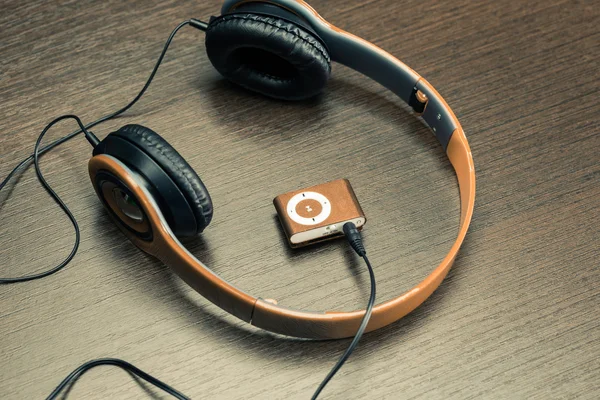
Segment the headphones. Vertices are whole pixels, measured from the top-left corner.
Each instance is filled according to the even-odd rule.
[[[366,330],[371,331],[395,322],[416,308],[432,294],[447,274],[465,237],[472,216],[475,196],[475,176],[472,156],[462,127],[447,103],[428,82],[399,60],[373,44],[340,29],[326,21],[303,0],[226,0],[218,17],[212,17],[209,23],[198,27],[206,32],[206,52],[212,64],[227,79],[246,88],[270,97],[285,100],[298,100],[312,97],[323,90],[330,75],[332,60],[345,65],[380,83],[404,100],[429,126],[444,149],[457,174],[461,201],[459,234],[450,251],[434,271],[415,287],[404,294],[375,306]],[[96,193],[116,224],[137,247],[161,260],[197,292],[224,310],[255,326],[275,333],[304,338],[343,338],[355,335],[366,310],[348,312],[315,312],[290,309],[244,292],[225,281],[192,255],[176,237],[200,234],[211,222],[214,208],[208,191],[198,175],[175,149],[157,133],[141,125],[127,125],[110,134],[96,145],[89,163],[89,174]]]

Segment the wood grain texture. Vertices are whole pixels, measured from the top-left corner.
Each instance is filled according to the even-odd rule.
[[[593,1],[516,1],[476,2],[317,0],[311,3],[328,20],[390,51],[430,81],[453,107],[469,138],[478,174],[477,204],[471,230],[453,269],[438,291],[414,313],[395,324],[365,336],[355,354],[327,388],[323,398],[344,399],[597,398],[600,387],[600,249],[600,65],[600,13]],[[125,123],[139,122],[161,133],[196,169],[210,190],[216,209],[212,224],[201,237],[184,241],[194,254],[241,289],[294,308],[351,310],[366,304],[369,277],[343,240],[296,251],[289,250],[270,201],[277,194],[343,177],[349,178],[369,220],[364,235],[378,279],[378,299],[385,300],[413,286],[431,271],[449,250],[458,226],[458,190],[449,162],[429,131],[388,92],[354,72],[336,64],[327,91],[315,101],[285,104],[248,93],[221,80],[204,53],[202,32],[185,28],[176,38],[151,89],[141,103],[123,117],[94,129],[101,138]],[[110,222],[94,194],[87,175],[88,143],[78,138],[43,157],[42,170],[76,216],[81,226],[82,246],[74,261],[57,275],[39,281],[0,287],[0,398],[7,399],[44,398],[60,380],[83,361],[104,356],[124,358],[195,398],[228,399],[307,399],[350,341],[311,342],[279,338],[241,323],[200,298],[157,261],[137,251]],[[189,16],[205,19],[219,11],[219,1],[26,1],[2,1],[0,9],[1,84],[0,178],[31,152],[41,128],[57,115],[74,112],[87,122],[126,103],[143,84],[170,30]],[[41,189],[31,167],[0,194],[0,276],[13,276],[41,270],[59,262],[69,251],[74,237],[69,222]],[[162,394],[135,384],[124,371],[101,367],[85,375],[70,393],[73,399],[130,399]],[[64,123],[48,134],[48,141],[74,129],[73,123]]]

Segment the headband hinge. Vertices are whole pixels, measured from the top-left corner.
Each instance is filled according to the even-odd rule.
[[[413,90],[410,96],[408,104],[412,108],[414,112],[420,115],[424,112],[429,100],[426,94],[420,90],[416,87],[413,87]]]

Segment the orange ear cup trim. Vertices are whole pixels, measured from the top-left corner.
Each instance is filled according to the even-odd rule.
[[[224,310],[247,322],[250,322],[256,299],[236,288],[217,276],[191,254],[185,248],[175,237],[150,194],[137,182],[133,172],[122,163],[113,157],[103,154],[92,157],[88,165],[89,173],[97,195],[102,197],[102,190],[95,185],[97,172],[106,171],[121,181],[133,194],[146,215],[152,231],[152,239],[148,241],[140,238],[125,228],[119,220],[115,221],[127,237],[138,247],[147,253],[156,257],[169,267],[190,286],[203,296]],[[113,205],[108,205],[114,210]]]

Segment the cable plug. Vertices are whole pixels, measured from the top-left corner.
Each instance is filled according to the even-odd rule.
[[[189,21],[189,25],[193,27],[202,31],[206,31],[208,27],[208,23],[205,22],[197,19],[195,18],[191,18]]]
[[[366,251],[362,242],[362,237],[360,232],[357,228],[355,224],[351,222],[348,222],[343,225],[343,231],[348,241],[351,246],[359,256],[364,257],[366,253]]]
[[[96,148],[100,142],[100,140],[95,136],[93,132],[86,129],[84,132],[85,137],[92,146],[94,148]]]

